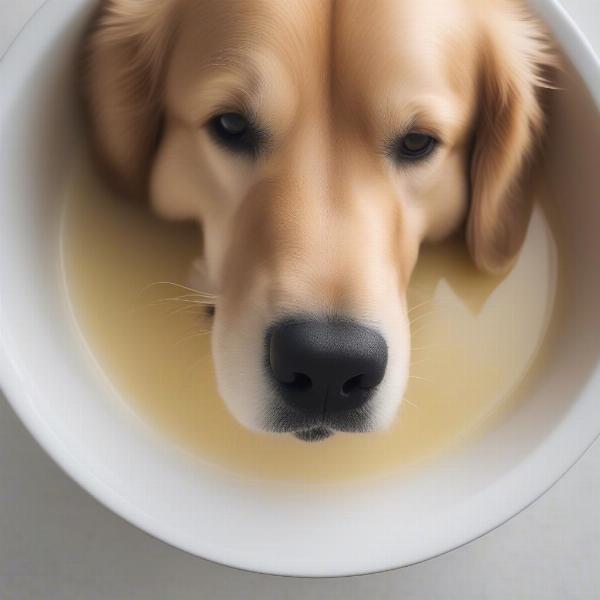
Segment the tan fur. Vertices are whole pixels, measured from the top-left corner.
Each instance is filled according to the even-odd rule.
[[[227,402],[250,389],[255,396],[265,393],[260,378],[261,363],[246,354],[261,355],[264,329],[278,317],[300,312],[344,315],[374,323],[385,335],[398,372],[389,374],[380,394],[402,394],[408,366],[408,329],[404,295],[422,241],[439,241],[464,226],[473,261],[483,270],[498,271],[508,267],[523,243],[531,202],[519,192],[542,133],[543,119],[538,97],[544,67],[552,63],[541,28],[518,4],[509,0],[280,0],[105,0],[86,47],[85,95],[94,141],[116,182],[130,194],[146,189],[154,209],[167,218],[196,220],[203,225],[206,286],[220,292],[215,324],[214,351],[221,392]],[[271,132],[268,150],[256,160],[235,156],[216,145],[206,131],[206,123],[216,114],[232,110],[255,116]],[[425,163],[395,166],[382,150],[387,140],[408,128],[426,130],[442,141],[437,152]],[[242,406],[233,407],[241,421],[255,427],[257,419]],[[392,411],[382,408],[382,423]]]
[[[91,121],[94,138],[101,159],[105,162],[120,187],[130,194],[142,194],[146,189],[149,163],[155,149],[163,114],[161,89],[164,66],[175,29],[174,15],[177,9],[177,0],[121,0],[102,3],[85,50],[83,70],[86,84],[83,89]]]
[[[555,62],[539,27],[522,9],[508,2],[501,1],[483,16],[487,22],[480,35],[480,101],[471,168],[472,204],[466,231],[470,251],[477,266],[488,271],[502,271],[508,267],[518,252],[525,235],[531,208],[531,199],[524,191],[533,151],[541,147],[543,116],[539,101],[539,89],[547,86],[543,72]]]

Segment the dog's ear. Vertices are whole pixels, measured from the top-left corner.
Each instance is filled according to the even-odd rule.
[[[487,15],[487,24],[482,30],[480,53],[478,110],[471,164],[471,204],[466,226],[466,239],[473,260],[480,269],[491,272],[502,272],[511,265],[524,240],[531,210],[531,201],[525,190],[527,179],[531,172],[532,159],[539,148],[543,132],[544,116],[540,101],[540,91],[548,86],[546,79],[548,71],[555,63],[542,27],[533,18],[511,2],[504,1],[498,2],[499,10]]]
[[[162,121],[162,78],[175,26],[175,0],[103,0],[86,38],[81,67],[82,93],[95,150],[101,163],[119,188],[131,195],[142,195],[146,192],[148,169],[159,138]]]

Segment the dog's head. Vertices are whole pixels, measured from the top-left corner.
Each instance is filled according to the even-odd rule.
[[[508,269],[525,236],[531,202],[518,193],[543,123],[537,90],[544,85],[540,73],[551,62],[540,28],[510,0],[401,0],[318,2],[303,0],[111,0],[104,3],[89,38],[86,55],[85,90],[94,139],[101,158],[121,187],[131,194],[147,195],[158,213],[172,219],[196,219],[203,228],[205,285],[218,293],[214,323],[213,350],[220,393],[233,414],[250,429],[293,432],[302,439],[319,439],[337,431],[367,431],[386,427],[393,418],[407,383],[410,350],[406,290],[422,241],[439,241],[463,226],[473,261],[485,271]]]

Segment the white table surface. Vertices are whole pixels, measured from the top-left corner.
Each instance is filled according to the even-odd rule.
[[[71,481],[41,450],[0,395],[0,600],[249,600],[341,599],[346,600],[600,600],[600,442],[590,449],[580,462],[539,501],[496,531],[462,548],[422,564],[385,574],[345,579],[313,580],[273,577],[241,572],[192,557],[146,535],[107,510]],[[42,0],[0,0],[0,56],[6,48]],[[563,0],[565,6],[600,54],[600,0]]]

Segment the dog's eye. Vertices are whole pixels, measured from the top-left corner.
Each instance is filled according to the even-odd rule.
[[[264,135],[258,128],[254,127],[250,121],[244,116],[238,113],[225,113],[216,116],[211,119],[209,123],[209,129],[214,139],[232,152],[249,154],[254,155],[259,152]]]
[[[395,145],[394,154],[397,160],[404,161],[411,161],[421,159],[429,155],[436,148],[437,140],[431,136],[423,133],[413,132],[409,132],[397,141]]]

